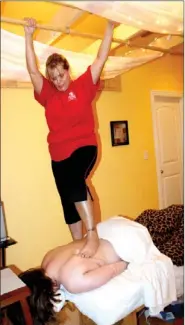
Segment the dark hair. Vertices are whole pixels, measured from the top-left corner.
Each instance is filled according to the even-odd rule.
[[[34,325],[45,325],[47,322],[56,320],[55,314],[51,300],[58,301],[57,297],[54,292],[53,288],[53,284],[51,279],[45,275],[44,271],[41,267],[37,269],[30,269],[24,272],[19,275],[20,279],[28,286],[31,291],[31,295],[27,299],[30,309],[31,314],[33,319]],[[7,315],[13,325],[26,325],[20,304],[21,303],[17,302],[8,307],[7,311]]]
[[[66,58],[63,56],[59,54],[55,53],[53,53],[53,54],[49,56],[46,62],[46,77],[49,78],[48,69],[48,68],[52,69],[56,67],[59,64],[61,64],[65,70],[69,70],[69,64]]]

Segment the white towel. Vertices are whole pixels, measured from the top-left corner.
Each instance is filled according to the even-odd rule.
[[[128,267],[134,277],[136,275],[141,282],[142,280],[143,286],[144,303],[149,309],[150,315],[156,315],[166,306],[176,299],[176,295],[175,278],[173,264],[170,258],[161,253],[154,244],[150,235],[146,227],[134,221],[121,217],[114,217],[98,225],[98,233],[100,237],[110,241],[118,255],[124,260],[130,263]]]

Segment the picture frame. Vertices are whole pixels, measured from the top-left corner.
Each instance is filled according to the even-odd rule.
[[[0,203],[0,242],[6,241],[8,237],[8,234],[6,221],[5,214],[4,204],[1,200]]]
[[[129,138],[128,125],[128,121],[126,120],[121,120],[117,121],[111,121],[110,124],[111,134],[111,138],[112,146],[116,146],[129,145]]]

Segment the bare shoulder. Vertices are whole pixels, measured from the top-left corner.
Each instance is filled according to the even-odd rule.
[[[68,245],[59,246],[53,249],[52,249],[46,253],[43,259],[42,264],[41,266],[45,269],[48,265],[49,264],[58,256],[62,254],[65,254],[66,251],[68,251],[71,245],[70,244],[66,244]]]

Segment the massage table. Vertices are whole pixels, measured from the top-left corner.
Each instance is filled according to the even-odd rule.
[[[178,266],[178,267],[174,265],[175,282],[176,284],[177,298],[180,299],[183,297],[184,293],[184,266]],[[142,305],[134,310],[120,322],[119,321],[119,325],[138,325],[138,316],[141,311],[146,306]],[[88,324],[90,325],[90,323]]]
[[[70,294],[62,285],[61,288],[65,296],[65,300],[74,303],[78,310],[89,318],[97,325],[112,325],[116,323],[127,325],[137,325],[137,313],[145,306],[149,308],[150,316],[156,315],[172,302],[177,300],[177,297],[181,296],[183,287],[182,283],[183,279],[183,267],[177,267],[173,265],[171,259],[159,252],[148,235],[148,230],[143,226],[137,223],[122,217],[116,216],[97,225],[97,230],[100,237],[110,241],[118,255],[123,259],[130,262],[127,269],[123,273],[112,279],[103,286],[92,291],[79,294]],[[138,231],[141,231],[140,235],[138,237]]]
[[[142,305],[135,309],[134,310],[132,306],[130,306],[130,313],[120,321],[116,322],[116,325],[138,325],[138,321],[139,315],[145,307],[146,306]],[[182,297],[184,293],[184,284],[183,286],[184,280],[184,268],[185,267],[181,266],[180,267],[174,266],[175,279],[176,283],[177,295],[178,299]],[[79,317],[80,321],[80,325],[94,325],[94,322],[90,319],[88,317],[88,319],[82,314],[80,314]],[[65,324],[68,325],[74,325],[72,324],[69,319],[69,323]]]

